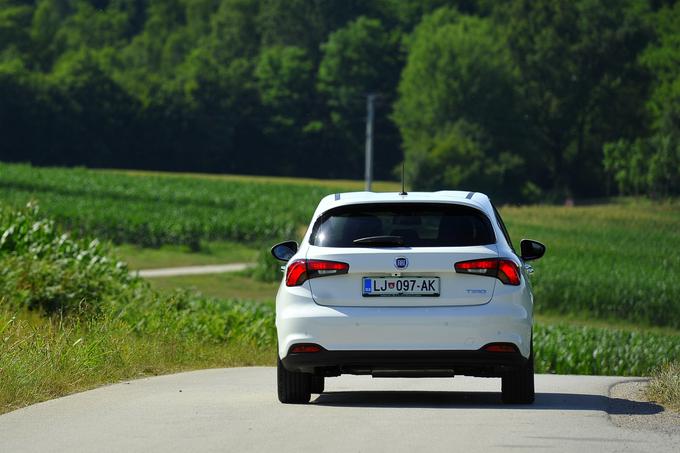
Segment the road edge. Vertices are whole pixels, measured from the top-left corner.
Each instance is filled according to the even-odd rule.
[[[611,423],[618,427],[628,429],[660,432],[669,435],[680,435],[680,414],[665,407],[661,404],[648,399],[644,392],[651,378],[636,378],[638,379],[621,380],[610,385],[608,389],[609,404],[607,410],[607,417]]]

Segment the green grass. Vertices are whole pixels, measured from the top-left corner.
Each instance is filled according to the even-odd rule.
[[[665,364],[654,371],[652,378],[646,390],[646,395],[650,400],[658,402],[676,411],[680,412],[680,360],[674,362]]]
[[[330,179],[323,179],[269,176],[245,175],[215,174],[181,172],[168,172],[136,170],[104,169],[94,170],[95,171],[107,173],[141,176],[180,177],[211,180],[221,181],[257,183],[270,184],[303,185],[318,187],[324,187],[332,189],[340,188],[345,191],[363,191],[366,183],[362,180]],[[374,181],[372,185],[372,190],[379,192],[396,192],[401,190],[401,186],[399,182],[382,181]]]
[[[146,269],[233,263],[247,263],[256,262],[258,250],[252,246],[230,241],[216,241],[207,243],[202,243],[199,251],[192,251],[188,246],[178,245],[164,245],[158,248],[147,248],[132,244],[122,244],[114,247],[113,254],[126,263],[132,269]]]
[[[272,365],[275,359],[275,351],[270,347],[259,346],[254,347],[241,344],[207,342],[194,335],[189,336],[174,331],[156,332],[152,335],[135,333],[128,323],[108,317],[98,317],[85,320],[46,318],[33,313],[23,312],[13,315],[0,311],[0,414],[31,404],[99,386],[124,380],[201,368],[264,365]]]
[[[221,274],[195,275],[190,276],[155,278],[148,280],[152,287],[162,291],[173,291],[178,288],[197,291],[207,296],[224,299],[241,299],[260,302],[274,301],[279,284],[279,282],[263,282],[255,280],[248,274],[242,273],[223,273]]]
[[[535,313],[535,322],[545,325],[560,324],[581,327],[588,327],[600,329],[606,329],[623,330],[632,332],[656,334],[661,335],[680,335],[680,330],[671,327],[659,326],[650,326],[621,319],[615,319],[611,318],[605,319],[601,319],[595,318],[586,314],[579,314],[571,313],[562,315],[553,313],[544,314],[542,313]]]

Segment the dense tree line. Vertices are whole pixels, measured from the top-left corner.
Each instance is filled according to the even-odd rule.
[[[376,177],[389,179],[404,159],[410,186],[423,189],[460,188],[483,190],[507,200],[557,199],[624,193],[659,195],[680,193],[680,3],[661,0],[239,0],[0,0],[0,160],[62,165],[361,178],[367,93],[376,93]]]

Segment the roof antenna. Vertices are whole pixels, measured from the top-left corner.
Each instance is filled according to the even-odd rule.
[[[408,195],[406,191],[405,190],[405,182],[404,169],[405,165],[403,160],[402,162],[401,189],[401,193],[400,191],[399,195]]]

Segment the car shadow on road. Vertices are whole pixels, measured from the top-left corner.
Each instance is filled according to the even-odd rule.
[[[517,409],[532,410],[597,410],[605,412],[611,415],[649,415],[658,413],[664,410],[662,406],[648,402],[641,402],[618,398],[613,398],[601,395],[562,393],[537,393],[534,405],[504,405],[501,401],[500,392],[456,392],[434,391],[341,391],[323,393],[312,401],[312,405],[340,407],[393,408],[474,409],[504,409],[513,410]]]

